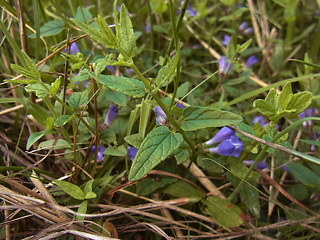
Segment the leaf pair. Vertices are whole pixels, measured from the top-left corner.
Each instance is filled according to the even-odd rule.
[[[268,94],[265,100],[259,99],[254,101],[253,105],[260,113],[266,117],[271,121],[276,122],[280,120],[284,116],[290,118],[295,118],[300,113],[306,109],[311,103],[312,93],[307,91],[301,92],[294,94],[292,92],[291,83],[287,83],[284,87],[282,91],[278,96],[275,89],[271,89]]]

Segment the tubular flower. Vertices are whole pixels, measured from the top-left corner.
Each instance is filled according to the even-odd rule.
[[[256,124],[258,122],[260,123],[258,124],[262,127],[264,127],[270,124],[268,123],[266,123],[264,117],[262,116],[257,116],[253,119],[253,123]]]
[[[246,34],[250,34],[253,33],[253,29],[252,27],[248,27],[248,23],[245,21],[240,24],[239,29],[242,33]]]
[[[223,46],[227,47],[229,43],[231,37],[228,35],[224,35],[224,41],[222,43]]]
[[[214,148],[210,148],[208,152],[215,153],[226,156],[233,156],[237,158],[243,150],[244,148],[243,144],[239,138],[237,136],[233,135],[230,138],[224,141]]]
[[[156,124],[160,126],[161,125],[165,125],[167,119],[167,115],[164,112],[160,106],[156,106],[154,109],[155,114],[157,115],[156,120]]]
[[[222,127],[213,138],[205,142],[205,144],[210,145],[220,142],[222,142],[228,139],[232,136],[235,136],[236,133],[232,130],[227,127]]]
[[[76,43],[74,41],[72,44],[71,42],[69,54],[76,55],[79,51],[80,53],[80,51]],[[66,53],[66,49],[65,47],[62,51],[65,53]]]
[[[256,164],[255,168],[261,170],[265,169],[269,169],[268,164],[266,162],[260,161]],[[242,162],[247,166],[250,167],[254,162],[253,160],[246,160]]]
[[[98,148],[97,157],[97,161],[99,161],[97,162],[102,161],[103,155],[103,153],[106,149],[107,148],[99,145]],[[91,153],[95,153],[95,146],[94,144],[91,148]]]
[[[220,58],[218,62],[219,62],[219,70],[220,74],[219,72],[220,77],[222,77],[228,73],[228,72],[232,70],[232,66],[230,62],[228,62],[226,57],[224,56],[220,57]]]
[[[249,68],[256,63],[259,62],[258,57],[257,59],[256,55],[252,55],[247,59],[246,63],[245,67],[246,65],[246,68]]]
[[[133,161],[137,153],[138,149],[134,147],[128,147],[127,150],[127,154],[130,160]]]
[[[110,126],[113,120],[114,120],[118,113],[118,108],[114,105],[110,105],[109,109],[104,121],[105,125],[108,127]]]
[[[197,15],[197,11],[194,9],[192,7],[190,3],[188,3],[188,7],[187,5],[186,11],[185,13],[189,15],[191,17],[196,17]],[[177,12],[178,16],[180,14],[180,10],[178,10]],[[181,0],[180,3],[183,4],[184,0]]]

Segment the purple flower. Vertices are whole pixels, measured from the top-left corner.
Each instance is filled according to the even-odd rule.
[[[192,17],[198,16],[197,15],[197,11],[194,9],[192,7],[190,3],[189,2],[186,10],[186,14],[187,14]],[[181,11],[179,10],[177,10],[177,14],[179,15]],[[184,1],[183,0],[179,1],[181,2],[182,5]]]
[[[209,149],[209,152],[214,153],[215,153],[226,156],[233,156],[237,158],[243,150],[244,148],[243,144],[239,138],[237,136],[233,135],[228,139],[219,144],[217,147]]]
[[[223,46],[227,47],[229,43],[231,37],[228,35],[224,35],[224,41],[222,43]]]
[[[268,123],[266,123],[264,117],[262,116],[257,116],[253,119],[253,123],[256,124],[258,122],[260,123],[258,124],[262,127],[264,127],[270,124]]]
[[[87,88],[88,88],[89,84],[88,81],[85,80],[82,82],[84,87]]]
[[[248,27],[248,23],[245,21],[240,24],[239,29],[242,33],[246,34],[250,34],[253,33],[253,29],[252,27]]]
[[[291,170],[285,165],[281,165],[282,170],[286,172],[289,172]]]
[[[222,77],[228,73],[228,72],[232,70],[232,66],[230,62],[228,62],[226,57],[225,56],[221,56],[223,57],[220,57],[219,62],[218,60],[219,64],[220,77]]]
[[[255,168],[260,170],[267,169],[269,168],[267,163],[262,161],[260,161],[256,164]],[[246,160],[242,162],[247,166],[250,167],[254,162],[253,160]]]
[[[138,149],[134,147],[128,147],[127,150],[127,154],[130,160],[133,161],[137,153]]]
[[[114,66],[110,65],[107,65],[107,69],[112,73],[115,74],[116,71]]]
[[[150,23],[147,23],[145,26],[145,31],[146,33],[150,33]]]
[[[230,136],[235,136],[236,133],[234,131],[227,127],[223,127],[218,131],[214,137],[209,140],[205,142],[205,144],[210,145],[220,142],[222,142],[230,138],[232,137]]]
[[[166,119],[167,121],[167,116],[164,112],[160,106],[156,106],[154,109],[155,114],[157,115],[156,120],[156,124],[160,126],[161,125],[165,125]]]
[[[316,108],[308,108],[303,112],[302,112],[297,116],[302,119],[303,118],[310,117],[314,117],[318,115],[318,109]],[[302,123],[304,127],[307,127],[309,125],[311,128],[312,122],[311,120],[307,120],[309,121],[305,121]]]
[[[110,108],[109,106],[108,112],[105,118],[104,122],[107,127],[109,127],[116,116],[117,116],[118,112],[118,108],[114,105],[110,105]]]
[[[252,55],[247,59],[245,67],[246,66],[248,68],[249,68],[256,63],[259,62],[259,61],[256,56],[257,55]]]
[[[176,106],[180,108],[185,109],[185,106],[180,103],[176,103],[178,104]]]
[[[78,47],[76,43],[74,41],[72,44],[71,42],[69,54],[75,55],[79,52],[80,52]],[[65,53],[66,53],[66,49],[65,47],[62,51]]]
[[[98,148],[97,157],[97,161],[102,161],[103,155],[103,153],[106,149],[107,148],[99,145]],[[91,148],[91,153],[95,153],[95,146],[94,144]]]

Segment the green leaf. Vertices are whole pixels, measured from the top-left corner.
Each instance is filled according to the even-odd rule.
[[[303,111],[311,104],[312,98],[313,93],[306,91],[302,92],[301,92],[294,94],[290,102],[287,107],[288,110],[295,110],[293,111],[295,112],[286,114],[289,118],[293,118],[297,117],[297,115]]]
[[[69,182],[64,181],[60,180],[55,180],[54,183],[59,186],[62,190],[72,197],[79,200],[83,200],[85,199],[85,195],[83,191],[76,185]]]
[[[150,5],[152,12],[152,13],[159,14],[161,14],[167,11],[167,6],[164,0],[152,0],[150,1]]]
[[[59,127],[64,125],[70,121],[76,118],[75,114],[70,115],[72,116],[68,115],[62,115],[57,118],[54,123],[55,128],[56,127]]]
[[[146,137],[143,141],[132,165],[130,171],[129,178],[132,182],[141,178],[145,175],[162,161],[166,159],[173,151],[179,147],[183,140],[183,137],[178,133],[172,133],[168,128],[164,126],[160,126],[152,130]]]
[[[44,24],[40,29],[40,37],[47,37],[56,35],[60,33],[64,28],[64,21],[57,19],[50,21]],[[34,38],[36,37],[35,33],[29,35],[30,38]]]
[[[245,43],[244,43],[241,45],[238,44],[236,50],[238,53],[241,53],[247,49],[250,45],[252,41],[252,39],[247,40]]]
[[[85,23],[90,21],[92,19],[92,15],[89,10],[89,9],[93,7],[94,6],[85,7],[85,8],[78,6],[76,12],[76,14],[75,19],[77,20]]]
[[[96,198],[97,197],[96,193],[95,193],[91,191],[92,192],[88,192],[85,196],[85,199],[89,199]]]
[[[94,180],[89,180],[89,181],[85,183],[83,190],[84,193],[86,194],[92,191],[92,187]]]
[[[109,42],[109,38],[108,40],[104,35],[100,33],[102,32],[80,21],[74,19],[70,19],[74,24],[84,32],[91,38],[97,42],[103,45],[107,48],[114,48],[115,46]]]
[[[287,83],[284,87],[279,95],[278,100],[278,106],[281,110],[285,110],[290,102],[293,96],[292,92],[291,83]]]
[[[170,59],[166,65],[160,69],[157,76],[155,80],[157,87],[159,87],[159,88],[163,86],[163,84],[166,85],[168,84],[165,84],[169,79],[175,72],[177,66],[178,60],[179,57],[176,55],[171,59]]]
[[[143,140],[139,134],[134,134],[132,135],[126,136],[124,139],[127,143],[138,149],[139,149],[141,144]]]
[[[114,46],[114,48],[117,48],[117,44],[116,37],[111,29],[105,20],[99,14],[98,17],[96,20],[96,22],[101,32],[104,36],[105,39],[107,39],[110,45]]]
[[[32,103],[30,100],[26,99],[24,99],[24,103],[23,104],[28,113],[32,115],[42,126],[46,126],[47,119],[51,117],[49,113],[42,107],[40,106],[42,105]]]
[[[25,86],[25,90],[28,92],[35,92],[36,96],[39,98],[45,98],[49,93],[49,91],[50,85],[46,84],[35,83],[33,84],[27,84],[29,85]]]
[[[190,155],[188,151],[184,149],[177,149],[174,154],[174,156],[177,162],[177,164],[181,164],[188,160],[190,156],[188,155]]]
[[[184,131],[192,131],[204,128],[213,127],[218,127],[235,124],[242,121],[243,119],[242,117],[233,113],[225,111],[213,109],[214,108],[204,107],[191,106],[183,110],[183,114],[185,117],[184,121],[181,126]]]
[[[315,141],[306,139],[299,139],[299,141],[304,142],[308,144],[314,145],[320,147],[320,142],[319,141]]]
[[[19,66],[20,65],[11,64],[11,68],[17,73],[22,75],[28,79],[33,80],[37,82],[41,81],[41,76],[40,72],[26,53],[22,50],[21,51],[21,56],[23,57],[22,61],[23,65],[23,67]]]
[[[176,181],[177,181],[177,179],[170,177],[162,177],[164,178],[156,179],[156,180],[149,178],[145,178],[138,182],[137,185],[137,194],[140,196],[145,196],[167,185]]]
[[[84,200],[80,205],[77,211],[77,213],[84,214],[88,213],[87,212],[87,208],[88,202],[87,200]],[[85,219],[85,217],[83,216],[78,216],[77,214],[76,219],[79,221],[81,221]]]
[[[71,148],[70,144],[65,140],[63,139],[58,139],[58,140],[55,146],[54,147],[55,150],[62,149]],[[50,139],[52,140],[49,140],[42,142],[38,145],[38,149],[50,149],[53,145],[53,144],[55,141],[55,139]]]
[[[124,77],[120,77],[108,75],[100,75],[99,80],[100,83],[105,85],[113,90],[115,90],[123,93],[132,97],[137,98],[143,97],[146,93],[146,91],[143,83],[137,79],[133,79]]]
[[[105,99],[107,99],[117,105],[124,106],[128,105],[127,104],[127,96],[123,93],[117,91],[106,89],[108,88],[104,88],[99,95],[98,100],[99,101],[105,101]]]
[[[237,227],[244,222],[241,216],[242,213],[240,208],[234,205],[227,200],[212,196],[209,196],[207,199],[202,201],[205,205],[207,205],[206,211],[210,214],[217,223],[225,229],[230,232],[230,227]]]
[[[108,146],[106,150],[105,150],[103,154],[107,155],[116,156],[121,156],[121,157],[126,155],[127,153],[127,152],[126,148],[122,145],[118,147],[110,146]]]
[[[236,51],[236,46],[235,48],[236,44],[236,40],[234,36],[232,36],[229,41],[226,51],[226,55],[227,59],[231,59],[231,60],[235,57]]]
[[[312,171],[308,168],[300,164],[293,162],[291,162],[286,165],[289,169],[292,174],[301,181],[304,185],[315,188],[319,188],[320,186],[320,181],[319,176]]]
[[[28,151],[30,147],[42,137],[47,134],[51,132],[52,131],[45,130],[44,131],[31,133],[27,141],[27,145],[26,148]]]
[[[275,107],[271,103],[261,99],[260,99],[253,101],[253,107],[257,109],[261,114],[265,116],[270,120],[275,121],[273,120],[277,120],[277,111]]]
[[[200,201],[201,199],[205,197],[205,194],[198,188],[197,188],[189,183],[179,180],[178,181],[167,186],[161,191],[164,193],[169,194],[177,198],[182,197],[192,198],[194,202]],[[186,191],[187,188],[187,193]]]
[[[88,93],[87,91],[84,91],[80,92],[76,92],[71,95],[68,101],[68,105],[72,108],[77,108],[84,104],[86,104],[88,100]]]
[[[60,86],[61,82],[61,77],[60,77],[56,79],[55,82],[52,83],[49,89],[49,94],[55,94],[58,90]]]
[[[135,56],[137,51],[136,42],[132,25],[127,8],[124,4],[121,5],[120,18],[120,34],[117,33],[117,37],[120,42],[120,46],[125,52],[129,58],[131,58]]]

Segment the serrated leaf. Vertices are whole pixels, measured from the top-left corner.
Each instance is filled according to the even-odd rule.
[[[100,75],[99,80],[100,83],[105,85],[113,90],[124,93],[124,94],[137,98],[143,97],[146,93],[146,91],[144,85],[140,80],[123,77],[114,76],[108,75]]]
[[[39,98],[45,98],[49,93],[49,91],[50,85],[46,84],[35,83],[33,84],[27,84],[29,85],[25,86],[25,90],[28,92],[35,92],[36,96]]]
[[[29,150],[30,147],[42,137],[47,134],[51,132],[47,130],[43,130],[45,131],[31,133],[27,141],[26,149]]]
[[[75,114],[70,115],[72,116],[68,115],[62,115],[57,118],[54,123],[55,128],[56,127],[59,127],[64,125],[75,118],[76,117]]]
[[[192,131],[204,128],[213,127],[220,127],[235,124],[242,121],[243,119],[242,117],[236,114],[229,112],[220,110],[212,109],[214,108],[204,107],[191,106],[183,110],[183,114],[185,118],[181,126],[184,131]]]
[[[64,21],[57,19],[50,21],[44,24],[40,29],[40,37],[47,37],[56,35],[60,33],[64,28]],[[30,38],[34,38],[36,37],[35,33],[33,33],[29,35]]]
[[[52,83],[49,89],[49,94],[55,94],[58,90],[60,86],[61,82],[61,77],[60,77],[56,79],[55,82]]]
[[[58,139],[58,140],[55,146],[54,147],[55,150],[62,149],[71,148],[70,144],[65,140],[63,139]],[[42,142],[38,145],[38,149],[50,149],[53,145],[53,144],[55,141],[55,139],[50,139],[52,140],[49,140]]]
[[[138,149],[139,149],[141,144],[143,140],[139,134],[134,134],[132,135],[126,136],[124,139],[127,143]]]
[[[132,182],[141,178],[145,175],[162,161],[166,159],[173,151],[179,147],[183,140],[183,136],[178,133],[172,133],[168,128],[164,126],[160,126],[151,131],[146,137],[143,141],[137,153],[134,161],[131,167],[129,175],[129,178]]]
[[[165,82],[169,80],[169,79],[175,72],[178,61],[178,57],[176,54],[165,66],[160,69],[157,76],[155,80],[157,87],[161,87]]]
[[[71,21],[91,38],[99,43],[103,45],[107,48],[113,48],[116,47],[112,44],[110,44],[109,40],[98,30],[86,24],[74,19],[70,19]]]
[[[83,200],[85,199],[85,195],[83,191],[76,185],[69,182],[64,181],[60,180],[55,180],[54,183],[59,186],[62,190],[72,197],[79,200]]]
[[[112,44],[116,49],[117,44],[116,37],[111,29],[105,20],[99,15],[98,14],[98,19],[97,17],[96,22],[101,32],[104,36],[104,38],[108,40],[111,46]]]
[[[68,105],[72,108],[77,108],[84,104],[86,104],[88,100],[88,93],[87,91],[84,91],[80,92],[76,92],[71,95],[68,101]]]
[[[98,100],[99,102],[100,98],[102,100],[107,99],[117,105],[124,106],[126,106],[127,102],[127,96],[123,93],[117,91],[111,90],[104,88],[99,95]]]
[[[207,206],[206,210],[213,218],[217,223],[228,231],[231,232],[230,227],[236,227],[243,223],[243,218],[242,220],[241,215],[242,213],[240,208],[234,205],[227,200],[212,196],[210,196],[205,200],[203,200],[203,203]]]
[[[123,4],[121,5],[120,18],[120,34],[117,33],[117,37],[120,42],[120,46],[125,52],[129,58],[135,57],[137,48],[136,45],[136,41],[134,35],[134,33],[130,17],[127,9],[125,5]]]
[[[269,102],[269,103],[275,107],[276,107],[277,101],[277,93],[275,89],[271,89],[268,93],[265,99],[265,101]]]
[[[108,146],[106,150],[105,150],[103,154],[107,155],[116,156],[124,156],[128,153],[127,152],[126,148],[122,145],[118,147],[110,146]]]

